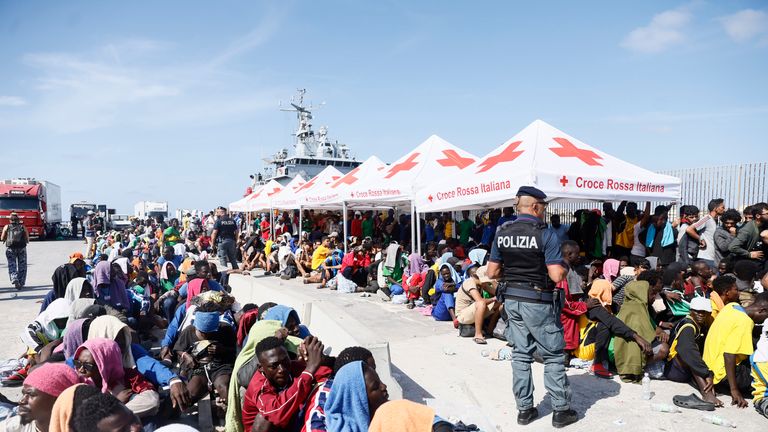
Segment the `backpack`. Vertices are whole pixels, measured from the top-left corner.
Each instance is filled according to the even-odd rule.
[[[6,247],[12,249],[19,249],[25,247],[27,242],[26,241],[24,232],[25,232],[24,226],[20,223],[13,223],[8,225],[6,241]]]

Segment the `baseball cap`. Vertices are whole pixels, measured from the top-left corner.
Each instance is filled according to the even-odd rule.
[[[712,312],[711,303],[709,299],[702,297],[694,297],[690,303],[690,309],[699,311]]]
[[[93,215],[95,214],[94,211],[90,210],[87,212],[87,215]]]
[[[542,191],[532,186],[521,186],[518,190],[516,196],[520,197],[521,196],[529,196],[533,197],[537,199],[545,199],[547,198],[546,194]]]

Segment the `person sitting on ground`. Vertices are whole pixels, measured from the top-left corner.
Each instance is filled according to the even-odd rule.
[[[380,406],[373,418],[368,431],[371,432],[454,432],[454,427],[450,423],[445,421],[436,415],[433,409],[426,405],[406,400],[396,400],[387,402]]]
[[[467,269],[467,277],[462,283],[461,288],[457,290],[455,297],[455,312],[459,325],[470,325],[474,327],[474,343],[486,345],[485,334],[492,334],[500,317],[503,304],[496,302],[496,281],[487,277],[486,272],[487,266],[478,267],[473,265]]]
[[[651,266],[647,259],[644,258],[636,260],[637,264],[635,267],[626,267],[620,271],[619,276],[612,281],[613,289],[613,305],[614,313],[618,313],[624,300],[624,290],[627,284],[635,280],[638,275],[644,271],[649,270]]]
[[[341,276],[347,280],[353,282],[357,288],[365,288],[367,284],[368,271],[367,270],[371,263],[371,260],[369,255],[365,253],[363,246],[357,246],[343,257],[341,268]]]
[[[377,409],[388,400],[387,386],[381,382],[376,370],[362,361],[355,361],[340,368],[334,378],[334,383],[329,394],[325,407],[326,420],[328,431],[367,431],[371,421]]]
[[[287,331],[288,335],[297,337],[303,339],[311,335],[310,331],[306,326],[302,325],[297,312],[293,308],[282,305],[274,305],[265,312],[262,319],[279,321]]]
[[[163,247],[163,254],[161,257],[157,258],[155,271],[159,274],[161,270],[163,265],[167,262],[173,263],[174,267],[178,269],[181,265],[184,257],[180,255],[175,255],[175,251],[173,247],[169,246]]]
[[[619,373],[624,381],[637,382],[642,378],[646,364],[655,361],[659,361],[667,357],[669,348],[667,344],[669,336],[658,325],[654,330],[654,325],[647,306],[655,299],[661,290],[662,284],[661,278],[658,272],[648,271],[638,276],[638,280],[627,285],[625,301],[617,317],[637,334],[647,341],[652,341],[653,352],[649,354],[646,347],[642,347],[635,341],[619,338],[614,338],[614,353],[617,372]]]
[[[71,420],[71,432],[112,432],[116,431],[127,432],[138,432],[142,431],[142,426],[141,422],[137,416],[115,397],[110,394],[102,393],[87,398],[77,407]]]
[[[724,275],[716,278],[712,283],[714,289],[710,292],[711,312],[712,319],[716,318],[721,310],[728,304],[734,302],[738,303],[739,297],[739,293],[736,278],[730,275]]]
[[[112,265],[106,261],[100,261],[96,266],[93,273],[93,283],[97,300],[99,304],[113,308],[121,313],[121,320],[125,321],[126,317],[130,315],[130,309],[131,305],[126,290],[127,277],[123,273],[120,267],[116,265]]]
[[[330,368],[321,368],[323,357],[323,344],[317,339],[311,336],[304,340],[301,351],[306,353],[306,362],[299,360],[291,361],[284,345],[284,340],[276,337],[268,337],[257,344],[255,352],[259,365],[257,372],[249,384],[243,400],[242,413],[242,421],[246,431],[261,432],[271,431],[275,428],[291,430],[297,429],[301,421],[298,415],[305,401],[311,392],[316,381],[330,374]]]
[[[710,298],[711,284],[713,276],[713,268],[706,262],[702,260],[694,262],[691,266],[691,270],[690,275],[685,282],[684,286],[685,288],[684,292],[686,300],[691,300],[694,296]]]
[[[322,281],[324,271],[322,267],[328,257],[331,253],[331,242],[330,237],[324,236],[320,244],[315,247],[312,255],[311,268],[312,272],[308,275],[304,274],[304,283],[321,283]]]
[[[304,417],[301,432],[321,432],[327,430],[325,408],[333,383],[333,375],[324,380],[319,379],[304,408]],[[346,348],[339,353],[335,360],[333,367],[334,374],[347,364],[357,361],[361,361],[366,365],[376,370],[376,364],[372,354],[368,349],[356,346]]]
[[[434,319],[438,321],[453,321],[454,327],[458,328],[458,323],[455,312],[455,300],[454,293],[458,290],[461,285],[461,281],[454,267],[448,263],[440,265],[439,273],[439,277],[435,284],[436,300],[433,302],[434,306],[431,314]]]
[[[305,239],[303,239],[299,247],[294,254],[294,261],[298,271],[302,278],[309,277],[312,270],[311,266],[313,253],[314,251],[312,243]]]
[[[402,279],[402,286],[407,297],[407,307],[412,310],[415,306],[415,302],[421,297],[426,274],[428,267],[419,253],[413,253],[408,256],[408,266],[405,267]]]
[[[750,360],[753,394],[753,405],[756,411],[768,419],[768,332],[768,328],[764,327],[763,328],[754,353],[750,358]]]
[[[584,282],[575,269],[578,263],[580,249],[577,242],[570,240],[566,240],[561,243],[561,254],[563,258],[563,262],[568,265],[568,272],[565,278],[555,286],[563,291],[563,306],[559,316],[563,327],[565,346],[565,363],[567,367],[570,362],[570,356],[573,351],[578,349],[580,344],[580,327],[579,325],[580,317],[586,313],[586,303],[581,300],[584,296],[584,292],[583,288]],[[461,316],[459,320],[461,324]]]
[[[82,254],[70,259],[70,262],[57,267],[52,276],[53,287],[46,295],[43,300],[40,310],[40,314],[54,301],[59,298],[63,298],[65,294],[67,286],[72,279],[80,277],[86,278],[86,262],[80,257]]]
[[[220,418],[224,418],[226,407],[229,384],[235,360],[236,335],[233,328],[228,324],[220,322],[220,314],[209,302],[196,310],[193,324],[182,331],[174,347],[181,366],[181,375],[187,379],[189,392],[193,403],[203,398],[209,391],[209,381],[217,394],[216,404],[220,412]]]
[[[28,325],[22,333],[21,338],[27,347],[27,356],[34,364],[34,358],[40,351],[43,347],[56,340],[61,338],[66,328],[70,312],[70,306],[67,300],[63,298],[59,298],[52,302],[46,310],[38,315],[33,322]]]
[[[134,413],[139,417],[150,417],[157,413],[159,402],[159,397],[152,384],[143,377],[135,368],[127,369],[123,367],[120,348],[115,341],[103,338],[90,338],[76,350],[73,362],[75,369],[85,382],[98,388],[103,392],[114,395]]]
[[[342,266],[343,252],[339,249],[334,249],[329,257],[328,256],[322,265],[321,280],[321,285],[317,288],[324,288],[327,286],[328,282],[335,278],[338,272]]]
[[[768,316],[768,292],[764,292],[757,295],[751,305],[744,307],[736,303],[730,303],[724,306],[713,323],[708,333],[704,346],[703,359],[714,375],[713,380],[717,393],[730,394],[732,398],[731,404],[743,408],[748,405],[743,396],[750,392],[751,386],[749,356],[753,354],[754,350],[752,339],[752,332],[755,324],[763,324]]]
[[[705,297],[695,297],[692,301],[689,315],[682,320],[678,322],[672,333],[669,353],[666,360],[665,377],[672,381],[686,383],[694,381],[704,400],[718,406],[723,406],[722,402],[716,398],[713,381],[713,374],[702,358],[700,349],[711,322],[711,304]]]
[[[47,363],[33,369],[26,378],[24,382],[18,407],[18,416],[10,417],[0,423],[0,430],[10,432],[25,432],[48,431],[54,404],[61,393],[70,387],[78,384],[80,380],[76,372],[64,364],[58,363]]]
[[[57,398],[52,410],[48,432],[72,432],[71,421],[86,399],[102,393],[94,387],[80,383],[72,386],[63,391]],[[67,368],[73,372],[71,368]]]

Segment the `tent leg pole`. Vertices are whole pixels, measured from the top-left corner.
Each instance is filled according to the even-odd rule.
[[[415,219],[415,205],[413,201],[411,201],[410,214],[411,221],[410,228],[410,234],[411,252],[414,252],[416,250]]]
[[[298,232],[298,237],[300,241],[302,238],[303,215],[303,213],[300,205],[299,207]]]
[[[274,209],[272,208],[270,208],[270,229],[271,239],[274,243],[274,236],[275,232],[274,227]]]
[[[416,246],[416,250],[419,255],[421,255],[421,220],[418,211],[415,212],[416,218],[416,237],[417,241]]]
[[[347,226],[348,222],[348,212],[346,202],[342,202],[343,222],[343,239],[344,251],[345,255],[347,252],[347,248],[348,228]]]

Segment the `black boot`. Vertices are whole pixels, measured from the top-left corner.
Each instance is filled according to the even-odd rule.
[[[530,408],[525,410],[519,411],[517,418],[517,423],[520,425],[528,425],[533,421],[538,418],[539,414],[537,409],[535,408]]]
[[[553,413],[552,422],[553,427],[557,428],[561,428],[569,425],[574,423],[578,420],[578,416],[575,410],[571,409],[563,411],[556,411]]]

